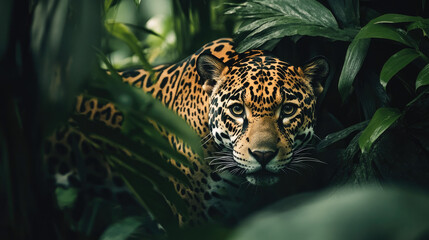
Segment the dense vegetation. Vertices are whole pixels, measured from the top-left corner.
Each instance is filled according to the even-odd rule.
[[[173,0],[169,1],[110,0],[98,1],[72,0],[26,0],[20,1],[4,0],[0,9],[0,68],[3,76],[1,84],[0,171],[0,202],[2,209],[0,228],[5,239],[197,239],[203,238],[220,239],[283,239],[288,236],[292,239],[423,239],[429,236],[429,170],[429,24],[426,1],[317,0],[266,0],[228,1]],[[285,199],[234,226],[213,225],[181,229],[167,204],[167,200],[186,216],[186,208],[165,176],[173,176],[187,183],[181,172],[157,159],[163,154],[171,156],[186,165],[188,161],[173,150],[148,121],[156,121],[183,139],[197,152],[201,151],[199,140],[183,120],[146,94],[120,82],[116,70],[138,65],[150,71],[155,64],[174,62],[192,53],[206,42],[224,36],[235,37],[240,52],[253,48],[267,49],[291,63],[299,65],[320,54],[329,60],[331,73],[324,83],[324,92],[319,96],[316,156],[328,164],[301,170],[300,180],[306,181],[306,189],[315,191]],[[43,159],[44,139],[67,122],[72,118],[77,128],[96,139],[132,152],[138,159],[131,160],[117,152],[109,152],[109,164],[120,173],[140,204],[126,207],[101,199],[80,200],[76,198],[79,189],[56,188],[52,182]],[[127,117],[121,132],[94,124],[72,112],[78,93],[113,102]],[[165,230],[159,230],[153,219],[161,224]]]

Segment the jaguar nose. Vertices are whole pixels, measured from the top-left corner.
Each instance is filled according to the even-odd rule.
[[[249,148],[248,150],[249,152],[261,165],[263,167],[271,161],[277,154],[278,153],[278,149],[275,151],[251,151]]]

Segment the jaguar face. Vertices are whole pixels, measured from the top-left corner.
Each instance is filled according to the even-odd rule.
[[[301,67],[294,67],[274,57],[262,55],[246,58],[230,65],[226,65],[212,55],[201,55],[197,61],[198,71],[205,81],[203,89],[211,95],[211,99],[209,115],[209,128],[216,143],[222,150],[218,157],[211,160],[211,164],[217,165],[217,169],[242,176],[250,183],[256,185],[271,185],[278,182],[280,174],[286,171],[294,161],[294,157],[313,136],[314,114],[315,110],[316,98],[322,89],[318,79],[327,75],[328,67],[325,58],[319,58]]]

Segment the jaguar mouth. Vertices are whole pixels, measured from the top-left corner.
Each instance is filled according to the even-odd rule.
[[[248,182],[254,185],[259,186],[269,186],[274,184],[278,182],[280,178],[279,177],[277,174],[264,170],[261,170],[256,172],[248,174],[245,177]]]

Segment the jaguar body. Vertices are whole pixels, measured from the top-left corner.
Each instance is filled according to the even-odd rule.
[[[247,191],[241,186],[247,185],[264,187],[277,184],[282,175],[286,174],[307,142],[311,141],[315,119],[315,107],[317,96],[322,90],[319,80],[327,75],[328,67],[325,58],[317,58],[302,66],[293,66],[261,50],[252,50],[241,53],[235,52],[232,39],[220,39],[207,44],[195,53],[179,63],[154,67],[156,83],[150,80],[149,73],[142,69],[131,70],[120,72],[123,81],[149,93],[188,122],[201,138],[204,151],[204,159],[201,163],[191,150],[173,135],[167,132],[162,132],[173,147],[186,156],[192,162],[193,168],[185,167],[171,159],[167,160],[184,172],[192,184],[186,187],[173,180],[176,190],[187,203],[190,211],[190,219],[179,219],[183,222],[200,223],[215,219],[223,219],[236,216],[246,212]],[[77,146],[84,157],[86,164],[91,164],[95,170],[87,174],[86,181],[91,180],[99,191],[106,192],[115,185],[116,193],[126,196],[126,191],[118,176],[111,171],[102,154],[96,151],[91,145],[87,137],[71,127],[59,131],[51,137],[46,157],[51,164],[58,183],[69,186],[83,183],[73,162],[72,142]],[[98,100],[79,97],[77,102],[76,111],[87,116],[92,120],[103,122],[113,128],[120,128],[124,117],[112,103],[102,103]]]

